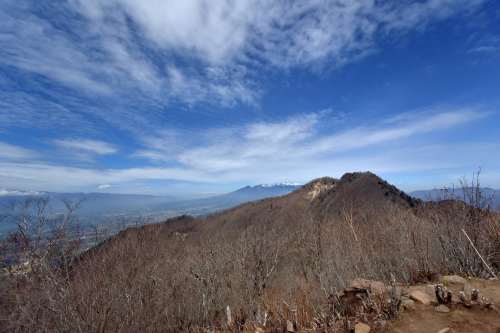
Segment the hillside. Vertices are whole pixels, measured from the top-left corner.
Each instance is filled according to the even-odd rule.
[[[332,219],[346,213],[380,216],[384,215],[387,208],[400,209],[412,208],[420,202],[406,195],[405,193],[390,185],[372,173],[346,173],[341,179],[326,177],[314,180],[288,195],[253,202],[239,206],[235,208],[211,215],[204,219],[204,225],[215,230],[224,230],[239,229],[251,226],[265,225],[269,228],[295,228],[303,221],[323,219]]]
[[[208,328],[238,330],[267,327],[279,330],[292,322],[294,326],[306,329],[336,327],[336,331],[342,331],[357,320],[388,320],[397,314],[399,308],[387,310],[385,305],[371,298],[370,304],[379,304],[361,317],[339,295],[357,277],[382,281],[388,284],[392,279],[404,284],[433,280],[441,274],[457,273],[486,277],[489,273],[461,232],[466,229],[494,270],[500,269],[500,219],[493,213],[482,214],[468,205],[431,205],[412,198],[372,173],[347,173],[339,179],[326,177],[314,180],[287,195],[255,201],[199,218],[184,216],[161,223],[128,229],[77,257],[62,276],[61,281],[40,279],[27,299],[11,300],[10,308],[17,308],[11,316],[30,316],[27,307],[39,311],[45,330],[64,326],[67,330],[100,331],[201,331]]]

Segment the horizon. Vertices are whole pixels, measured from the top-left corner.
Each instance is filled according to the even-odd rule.
[[[3,196],[17,196],[21,197],[26,196],[36,196],[45,193],[57,193],[62,194],[66,193],[87,194],[112,194],[117,195],[158,196],[171,197],[172,199],[191,200],[189,199],[207,198],[231,193],[248,188],[264,187],[286,186],[301,187],[306,185],[309,183],[325,177],[334,178],[329,176],[322,177],[313,179],[305,183],[294,183],[290,182],[276,183],[267,183],[247,185],[241,187],[229,189],[227,192],[206,192],[184,193],[180,196],[176,197],[171,193],[167,194],[141,193],[127,193],[108,191],[106,189],[86,192],[85,191],[77,192],[62,192],[40,191],[35,191],[7,188],[0,188],[0,198]],[[456,190],[460,191],[462,188],[459,183],[453,183],[446,186],[429,188],[422,188],[411,190],[407,190],[397,187],[404,192],[411,195],[420,192],[424,192]],[[483,190],[500,191],[499,189],[481,185],[480,188]],[[25,192],[23,193],[9,193],[10,191],[15,192]],[[335,178],[338,180],[342,177]],[[466,188],[473,188],[469,186]]]
[[[0,188],[30,191],[171,195],[222,194],[250,185],[289,182],[304,183],[323,176],[339,177],[346,172],[371,171],[406,192],[444,188],[482,168],[481,186],[500,190],[500,121],[498,88],[500,84],[500,2],[477,0],[401,2],[348,1],[299,3],[248,1],[237,2],[192,0],[183,2],[72,0],[48,3],[5,1],[0,6]]]

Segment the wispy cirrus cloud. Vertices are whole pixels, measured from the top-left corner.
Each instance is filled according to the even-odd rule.
[[[188,133],[169,131],[162,135],[168,141],[162,142],[161,137],[143,141],[144,151],[131,157],[150,158],[156,165],[118,169],[71,167],[41,162],[19,163],[8,161],[0,163],[0,180],[4,183],[31,184],[34,189],[59,189],[65,186],[75,188],[84,186],[94,188],[103,184],[110,185],[147,180],[163,180],[200,183],[225,183],[238,182],[253,183],[291,180],[304,182],[323,175],[338,175],[343,172],[355,170],[368,170],[385,173],[398,173],[422,171],[451,170],[462,167],[473,168],[469,161],[463,159],[463,155],[474,156],[474,162],[499,163],[491,160],[491,152],[497,150],[499,145],[482,143],[452,144],[422,144],[422,138],[431,134],[460,128],[489,114],[474,108],[460,108],[421,113],[412,118],[408,114],[367,126],[361,126],[353,130],[334,130],[326,113],[314,113],[293,117],[280,122],[258,122],[227,130],[207,130],[194,137],[192,132]],[[104,145],[92,143],[84,148],[104,154],[114,150]],[[185,133],[188,137],[182,149],[162,149],[177,140],[182,140]],[[75,140],[66,146],[74,148]],[[434,156],[441,156],[441,161],[435,160]],[[395,146],[391,144],[395,141],[399,143]]]
[[[428,133],[440,130],[445,130],[461,124],[465,124],[478,119],[485,117],[488,113],[478,111],[474,108],[465,108],[452,111],[445,111],[439,112],[439,109],[428,112],[412,114],[406,113],[397,117],[392,117],[388,122],[391,126],[360,127],[349,130],[345,132],[323,138],[312,144],[307,151],[312,152],[332,152],[347,151],[357,149],[390,141],[404,139],[416,135]]]
[[[73,151],[79,152],[88,153],[99,155],[107,155],[116,153],[118,150],[115,146],[106,142],[96,140],[82,139],[60,139],[58,140],[54,140],[54,144],[59,147]]]
[[[57,128],[61,130],[70,128],[72,132],[77,131],[88,134],[96,131],[97,126],[83,116],[81,112],[74,112],[75,106],[73,101],[66,99],[62,99],[57,102],[42,98],[34,94],[30,94],[20,91],[7,91],[8,84],[2,85],[0,82],[0,129],[35,128],[44,129]]]
[[[471,109],[464,108],[451,111],[443,111],[436,113],[417,114],[413,117],[407,116],[398,121],[388,125],[383,122],[370,126],[363,126],[335,133],[329,133],[330,129],[320,131],[318,127],[320,115],[312,114],[289,119],[283,122],[273,123],[261,123],[251,124],[231,132],[226,132],[219,137],[212,136],[212,140],[204,144],[197,144],[195,148],[183,150],[174,160],[190,168],[210,170],[214,172],[227,172],[231,170],[247,170],[262,168],[263,163],[270,165],[303,165],[302,161],[306,159],[319,160],[330,157],[335,159],[335,154],[346,152],[351,152],[367,147],[380,145],[397,140],[401,140],[433,132],[444,130],[482,118],[487,114],[473,108]]]
[[[470,48],[468,52],[474,54],[492,54],[499,53],[500,51],[500,36],[493,36],[489,35],[491,36],[483,36],[477,41],[476,41],[474,46]]]
[[[29,160],[38,157],[38,155],[35,151],[14,145],[0,142],[0,160],[6,160],[10,161],[14,160]]]
[[[402,2],[375,2],[370,0],[314,1],[291,3],[287,1],[216,1],[196,0],[159,2],[155,0],[136,1],[120,0],[75,0],[54,4],[5,0],[0,15],[0,63],[48,78],[64,86],[90,95],[125,98],[148,103],[168,104],[172,101],[178,101],[192,105],[202,103],[218,104],[225,107],[237,104],[257,104],[263,81],[258,70],[268,67],[286,68],[298,66],[338,66],[354,61],[377,49],[377,38],[403,33],[409,29],[422,28],[432,23],[460,13],[471,12],[481,4],[481,0]],[[179,68],[179,58],[191,60],[182,62],[188,68]]]
[[[301,2],[277,1],[222,1],[190,0],[179,3],[171,1],[160,3],[154,0],[137,1],[119,0],[108,1],[100,0],[88,1],[76,0],[74,2],[78,9],[93,21],[101,23],[111,17],[115,22],[120,20],[120,15],[127,15],[136,23],[144,35],[161,48],[190,53],[211,64],[218,64],[241,60],[254,56],[278,66],[291,66],[305,64],[320,60],[333,60],[333,62],[347,62],[359,52],[364,53],[366,49],[374,46],[376,34],[399,32],[414,28],[422,28],[436,20],[441,20],[461,12],[472,12],[484,0],[448,0],[444,1],[432,0],[417,2],[406,1],[390,2],[376,2],[369,0],[315,1]]]

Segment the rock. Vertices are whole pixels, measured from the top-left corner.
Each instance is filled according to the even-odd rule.
[[[471,303],[470,299],[468,299],[463,291],[460,291],[458,295],[459,301],[461,303],[466,307],[471,307]]]
[[[426,305],[430,305],[432,301],[432,298],[427,294],[426,293],[419,290],[415,290],[410,293],[410,299],[411,299],[419,303]]]
[[[228,326],[232,326],[233,322],[232,319],[231,310],[229,305],[227,305],[226,310],[227,324]]]
[[[471,283],[466,282],[463,287],[463,291],[465,298],[466,301],[469,302],[471,301],[472,297],[472,288],[470,284]]]
[[[360,322],[355,325],[354,332],[357,333],[369,333],[371,329],[369,325],[365,324]]]
[[[409,298],[403,297],[401,302],[401,306],[403,309],[404,310],[411,311],[415,309],[415,302]]]
[[[287,332],[295,332],[294,324],[289,320],[288,319],[286,323],[287,327]]]
[[[445,276],[442,276],[441,278],[441,282],[448,285],[450,284],[454,284],[463,285],[468,281],[466,279],[460,276],[456,275],[449,275]]]
[[[449,313],[450,311],[450,309],[445,305],[440,305],[436,307],[435,306],[435,311],[441,313]]]
[[[451,333],[451,329],[448,327],[443,329],[442,328],[439,332],[438,330],[438,333]]]
[[[259,327],[256,327],[255,329],[255,333],[264,333],[265,332],[263,328]]]
[[[375,321],[375,330],[378,331],[385,331],[385,330],[387,326],[387,321],[382,319],[377,319],[379,320]]]
[[[452,292],[442,285],[440,284],[439,284],[435,286],[435,295],[438,302],[438,304],[451,304],[452,300]]]
[[[478,289],[474,289],[472,290],[471,299],[472,301],[477,302],[480,300],[479,295],[479,291]]]
[[[378,295],[382,295],[386,293],[387,289],[386,285],[383,282],[377,281],[358,278],[351,281],[350,287],[352,288],[365,289],[369,289],[373,294]]]
[[[436,285],[432,284],[430,284],[425,286],[425,290],[424,290],[426,294],[434,296],[435,295],[435,291]]]

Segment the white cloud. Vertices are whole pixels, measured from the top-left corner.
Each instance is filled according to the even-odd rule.
[[[49,22],[33,15],[26,9],[26,5],[15,5],[10,1],[6,1],[4,9],[0,13],[1,30],[0,39],[0,50],[1,62],[7,65],[14,66],[29,72],[33,72],[47,77],[68,86],[79,89],[83,89],[91,93],[110,94],[110,88],[98,78],[96,70],[92,65],[92,61],[87,54],[78,47],[75,41],[71,40],[63,31],[57,29]]]
[[[142,28],[148,37],[162,47],[183,51],[191,51],[200,52],[210,61],[219,62],[239,51],[246,40],[250,23],[255,19],[257,2],[245,1],[202,1],[164,1],[152,0],[140,1],[125,0],[121,1],[115,1],[116,5],[137,22]]]
[[[47,99],[42,99],[35,95],[31,95],[21,91],[10,92],[6,89],[0,89],[0,129],[5,128],[11,129],[18,128],[31,128],[35,127],[45,129],[55,127],[60,131],[70,129],[73,134],[75,131],[88,133],[95,131],[96,126],[87,120],[80,114],[71,111],[70,105],[63,105],[65,101],[54,102]]]
[[[474,46],[469,50],[469,53],[480,54],[495,54],[499,52],[500,50],[500,36],[488,35],[486,36],[481,36],[478,41],[476,41]]]
[[[471,161],[491,170],[500,170],[500,161],[491,158],[492,154],[500,148],[497,144],[476,143],[436,144],[422,144],[421,139],[433,132],[438,132],[448,129],[457,129],[458,125],[467,124],[487,114],[475,109],[462,108],[453,111],[440,109],[434,112],[420,113],[412,118],[407,114],[379,124],[331,133],[332,124],[328,114],[313,114],[297,116],[280,122],[260,122],[232,129],[218,130],[208,130],[195,137],[192,132],[166,131],[158,136],[157,140],[145,138],[143,144],[151,144],[144,150],[156,155],[150,156],[143,152],[142,157],[150,157],[158,164],[154,167],[150,166],[124,169],[107,169],[70,167],[39,162],[16,163],[11,161],[0,162],[0,182],[5,186],[30,188],[36,190],[64,190],[85,187],[101,187],[110,184],[123,184],[136,181],[161,180],[202,183],[266,183],[284,181],[288,179],[304,182],[316,177],[328,175],[337,176],[344,172],[356,170],[369,170],[379,173],[398,173],[423,171],[476,169],[477,165],[470,165]],[[176,140],[183,140],[187,136],[183,148],[175,147]],[[174,146],[172,150],[161,150],[170,144]],[[462,156],[471,156],[470,162]],[[395,140],[399,144],[391,145]],[[162,137],[167,141],[162,144]]]
[[[347,62],[374,45],[375,33],[388,33],[417,27],[420,28],[436,20],[444,19],[457,13],[471,11],[484,1],[480,0],[430,0],[418,2],[401,1],[395,2],[376,2],[372,0],[346,0],[326,1],[316,0],[304,2],[248,0],[235,1],[219,0],[215,1],[203,0],[168,1],[150,0],[137,1],[129,0],[97,0],[91,1],[81,0],[76,2],[87,16],[96,22],[103,22],[105,18],[116,17],[121,13],[136,22],[146,36],[161,48],[190,53],[209,63],[216,64],[226,63],[232,60],[256,56],[279,67],[306,64],[327,58],[336,63]]]
[[[191,133],[169,132],[163,145],[161,133],[155,140],[144,141],[148,148],[137,153],[142,157],[149,158],[156,162],[173,163],[187,169],[221,176],[238,175],[243,178],[256,173],[273,174],[277,172],[302,173],[301,168],[308,170],[315,169],[311,165],[319,164],[324,171],[324,165],[340,162],[346,156],[357,156],[358,150],[368,154],[364,148],[379,149],[395,141],[402,144],[407,139],[452,128],[462,124],[467,124],[488,114],[473,108],[464,108],[454,110],[436,109],[415,115],[403,114],[388,121],[384,121],[368,126],[364,126],[332,133],[332,121],[327,114],[311,114],[294,117],[281,122],[260,122],[221,131],[207,131],[198,135]],[[165,151],[164,147],[176,146],[174,142],[182,142],[182,137],[188,138],[180,149]],[[353,165],[356,158],[342,163]],[[402,161],[392,164],[397,167],[402,165]],[[379,161],[378,157],[373,159]]]
[[[167,68],[169,93],[168,93],[171,98],[180,100],[190,106],[206,101],[216,101],[223,106],[233,106],[240,102],[251,105],[254,104],[258,97],[259,92],[250,88],[251,84],[243,77],[237,73],[228,73],[224,70],[220,68],[209,67],[204,75],[200,75],[196,73],[185,74],[181,69],[172,65]]]
[[[104,190],[108,189],[112,187],[112,185],[106,184],[101,184],[96,187],[100,190]]]
[[[26,160],[35,158],[39,155],[37,153],[31,150],[21,147],[5,143],[0,142],[0,160]]]
[[[79,152],[91,153],[99,155],[105,155],[117,153],[117,149],[112,145],[108,143],[102,141],[83,139],[66,139],[64,140],[54,140],[55,144],[60,147],[66,149]]]
[[[414,135],[428,133],[438,130],[442,130],[486,116],[486,113],[480,112],[474,109],[466,109],[468,108],[451,111],[444,111],[436,110],[432,113],[416,114],[405,113],[404,115],[391,119],[389,122],[392,126],[380,127],[359,127],[338,134],[325,137],[311,144],[308,151],[316,153],[323,152],[335,152],[352,150],[393,140],[397,140],[407,138]]]
[[[135,180],[170,180],[208,182],[216,181],[215,178],[207,178],[207,174],[201,173],[197,171],[178,168],[153,168],[149,167],[124,169],[99,169],[72,167],[35,162],[29,163],[0,162],[0,182],[8,187],[20,187],[44,190],[66,191],[86,187],[96,187],[101,184],[115,183],[122,183]]]
[[[399,35],[410,29],[420,29],[433,22],[476,9],[482,0],[442,0],[382,2],[370,0],[311,1],[303,2],[251,0],[234,1],[222,0],[211,1],[205,0],[166,1],[156,0],[71,0],[66,3],[46,6],[47,17],[34,11],[30,2],[21,3],[13,0],[4,0],[0,13],[0,63],[49,78],[53,81],[93,97],[97,96],[114,97],[143,103],[164,105],[172,101],[179,101],[191,106],[200,103],[218,104],[226,107],[241,103],[252,105],[257,103],[269,67],[286,68],[298,66],[324,66],[335,67],[354,61],[376,50],[378,38],[393,34]]]
[[[356,150],[435,131],[446,129],[475,120],[486,115],[473,109],[459,109],[457,110],[416,116],[390,125],[377,124],[370,127],[361,127],[332,134],[318,133],[316,126],[320,117],[315,114],[290,119],[284,122],[276,123],[260,123],[249,125],[220,138],[214,137],[213,141],[192,149],[187,149],[178,155],[177,161],[191,168],[223,172],[232,170],[260,168],[263,163],[269,164],[282,165],[286,163],[294,163],[307,158],[318,159],[325,155]]]

